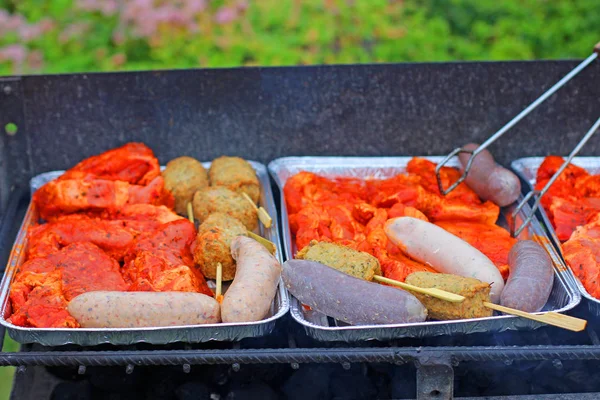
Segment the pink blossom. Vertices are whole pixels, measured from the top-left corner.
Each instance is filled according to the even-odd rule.
[[[20,65],[24,62],[27,56],[27,50],[23,45],[13,44],[0,48],[0,62],[11,61],[13,64]]]
[[[215,21],[220,24],[227,24],[233,21],[237,18],[237,11],[235,8],[229,7],[221,7],[217,12],[215,16]]]
[[[42,52],[38,50],[34,50],[29,53],[27,57],[27,63],[31,69],[36,70],[38,70],[42,69],[44,63],[43,62],[43,56]]]
[[[59,40],[61,43],[65,43],[76,38],[81,36],[88,32],[89,28],[89,23],[85,22],[78,22],[67,26],[59,35]]]
[[[183,10],[187,15],[191,15],[196,14],[205,10],[206,6],[206,1],[204,0],[186,0],[184,7],[183,5]]]

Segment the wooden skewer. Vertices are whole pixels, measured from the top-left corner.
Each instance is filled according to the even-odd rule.
[[[509,314],[518,316],[550,325],[577,332],[584,330],[587,324],[586,320],[581,319],[553,312],[548,312],[540,315],[532,314],[518,310],[487,302],[484,302],[484,306],[494,310]]]
[[[443,300],[454,303],[459,303],[464,301],[465,297],[460,295],[439,289],[435,288],[423,288],[387,278],[379,275],[374,275],[373,280],[380,282],[385,283],[418,293],[424,294]]]
[[[272,219],[266,210],[262,207],[257,207],[257,206],[251,198],[244,192],[242,192],[242,194],[252,205],[255,209],[257,211],[259,220],[261,221],[266,228],[270,228],[272,224]]]
[[[221,263],[217,263],[216,278],[216,283],[215,298],[220,304],[222,301],[223,297],[221,293],[222,291],[222,267]]]
[[[274,243],[251,231],[246,231],[248,237],[250,237],[266,247],[269,252],[274,255],[276,252],[276,246]]]
[[[577,332],[584,330],[588,322],[585,320],[554,312],[549,312],[539,315],[529,313],[519,310],[506,307],[488,302],[484,302],[483,305],[488,308],[508,314],[518,316],[550,325]],[[373,280],[400,287],[407,290],[428,295],[443,300],[455,303],[459,303],[465,300],[463,296],[435,288],[423,288],[397,281],[377,275],[374,275]]]
[[[190,221],[190,222],[194,223],[194,216],[193,211],[192,204],[193,203],[189,202],[187,204],[187,210],[188,218]]]

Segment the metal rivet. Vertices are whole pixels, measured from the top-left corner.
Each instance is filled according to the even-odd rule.
[[[231,367],[234,372],[238,372],[240,369],[240,364],[238,363],[233,363]]]
[[[78,374],[80,375],[84,375],[86,372],[86,366],[82,365],[81,364],[78,368]]]
[[[291,368],[294,370],[298,370],[300,367],[299,363],[294,362],[290,364]]]
[[[26,371],[26,366],[22,365],[17,368],[17,373],[25,373]]]
[[[4,94],[9,95],[12,93],[12,87],[8,85],[6,86],[4,86],[3,90]]]
[[[129,363],[126,367],[126,374],[130,374],[133,373],[134,369],[134,366],[130,364]]]
[[[557,359],[556,359],[552,361],[552,365],[557,369],[561,369],[563,368],[563,364],[561,360]]]
[[[351,364],[347,362],[344,362],[341,364],[343,369],[346,370],[350,370],[351,368]]]
[[[191,366],[188,364],[184,364],[183,367],[183,372],[187,374],[190,373],[191,369]]]

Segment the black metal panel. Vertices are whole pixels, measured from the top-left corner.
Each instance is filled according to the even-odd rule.
[[[535,62],[401,64],[379,65],[224,69],[43,76],[29,76],[21,79],[27,124],[14,139],[2,141],[9,150],[6,171],[10,182],[26,180],[32,174],[69,167],[84,157],[131,140],[144,141],[154,149],[162,162],[179,155],[190,154],[202,159],[210,159],[221,154],[234,154],[264,162],[287,155],[398,155],[443,154],[466,141],[482,141],[576,65],[573,61],[541,61]],[[504,164],[520,156],[567,153],[600,113],[599,65],[594,63],[509,133],[493,150]],[[598,154],[600,139],[593,139],[583,153]],[[13,117],[14,109],[1,107],[0,122]]]

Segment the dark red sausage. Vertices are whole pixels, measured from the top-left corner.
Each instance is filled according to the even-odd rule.
[[[427,311],[415,296],[405,291],[387,286],[369,282],[343,273],[319,263],[306,260],[289,260],[283,264],[282,277],[287,289],[299,300],[313,309],[341,321],[354,325],[389,324],[423,322],[427,316]]]
[[[536,242],[529,240],[524,240],[516,243],[510,251],[508,260],[510,271],[509,277],[501,296],[501,305],[527,312],[537,312],[541,310],[546,303],[549,297],[553,286],[554,272],[552,261],[544,248]]]
[[[497,165],[493,157],[489,151],[484,150],[476,156],[474,161],[465,181],[469,187],[473,189],[479,197],[485,200],[490,200],[501,207],[509,205],[517,200],[521,191],[521,186],[518,177],[510,171]],[[464,169],[471,155],[467,153],[462,153],[458,155],[463,169]],[[466,150],[474,150],[480,145],[471,143],[464,146]]]

